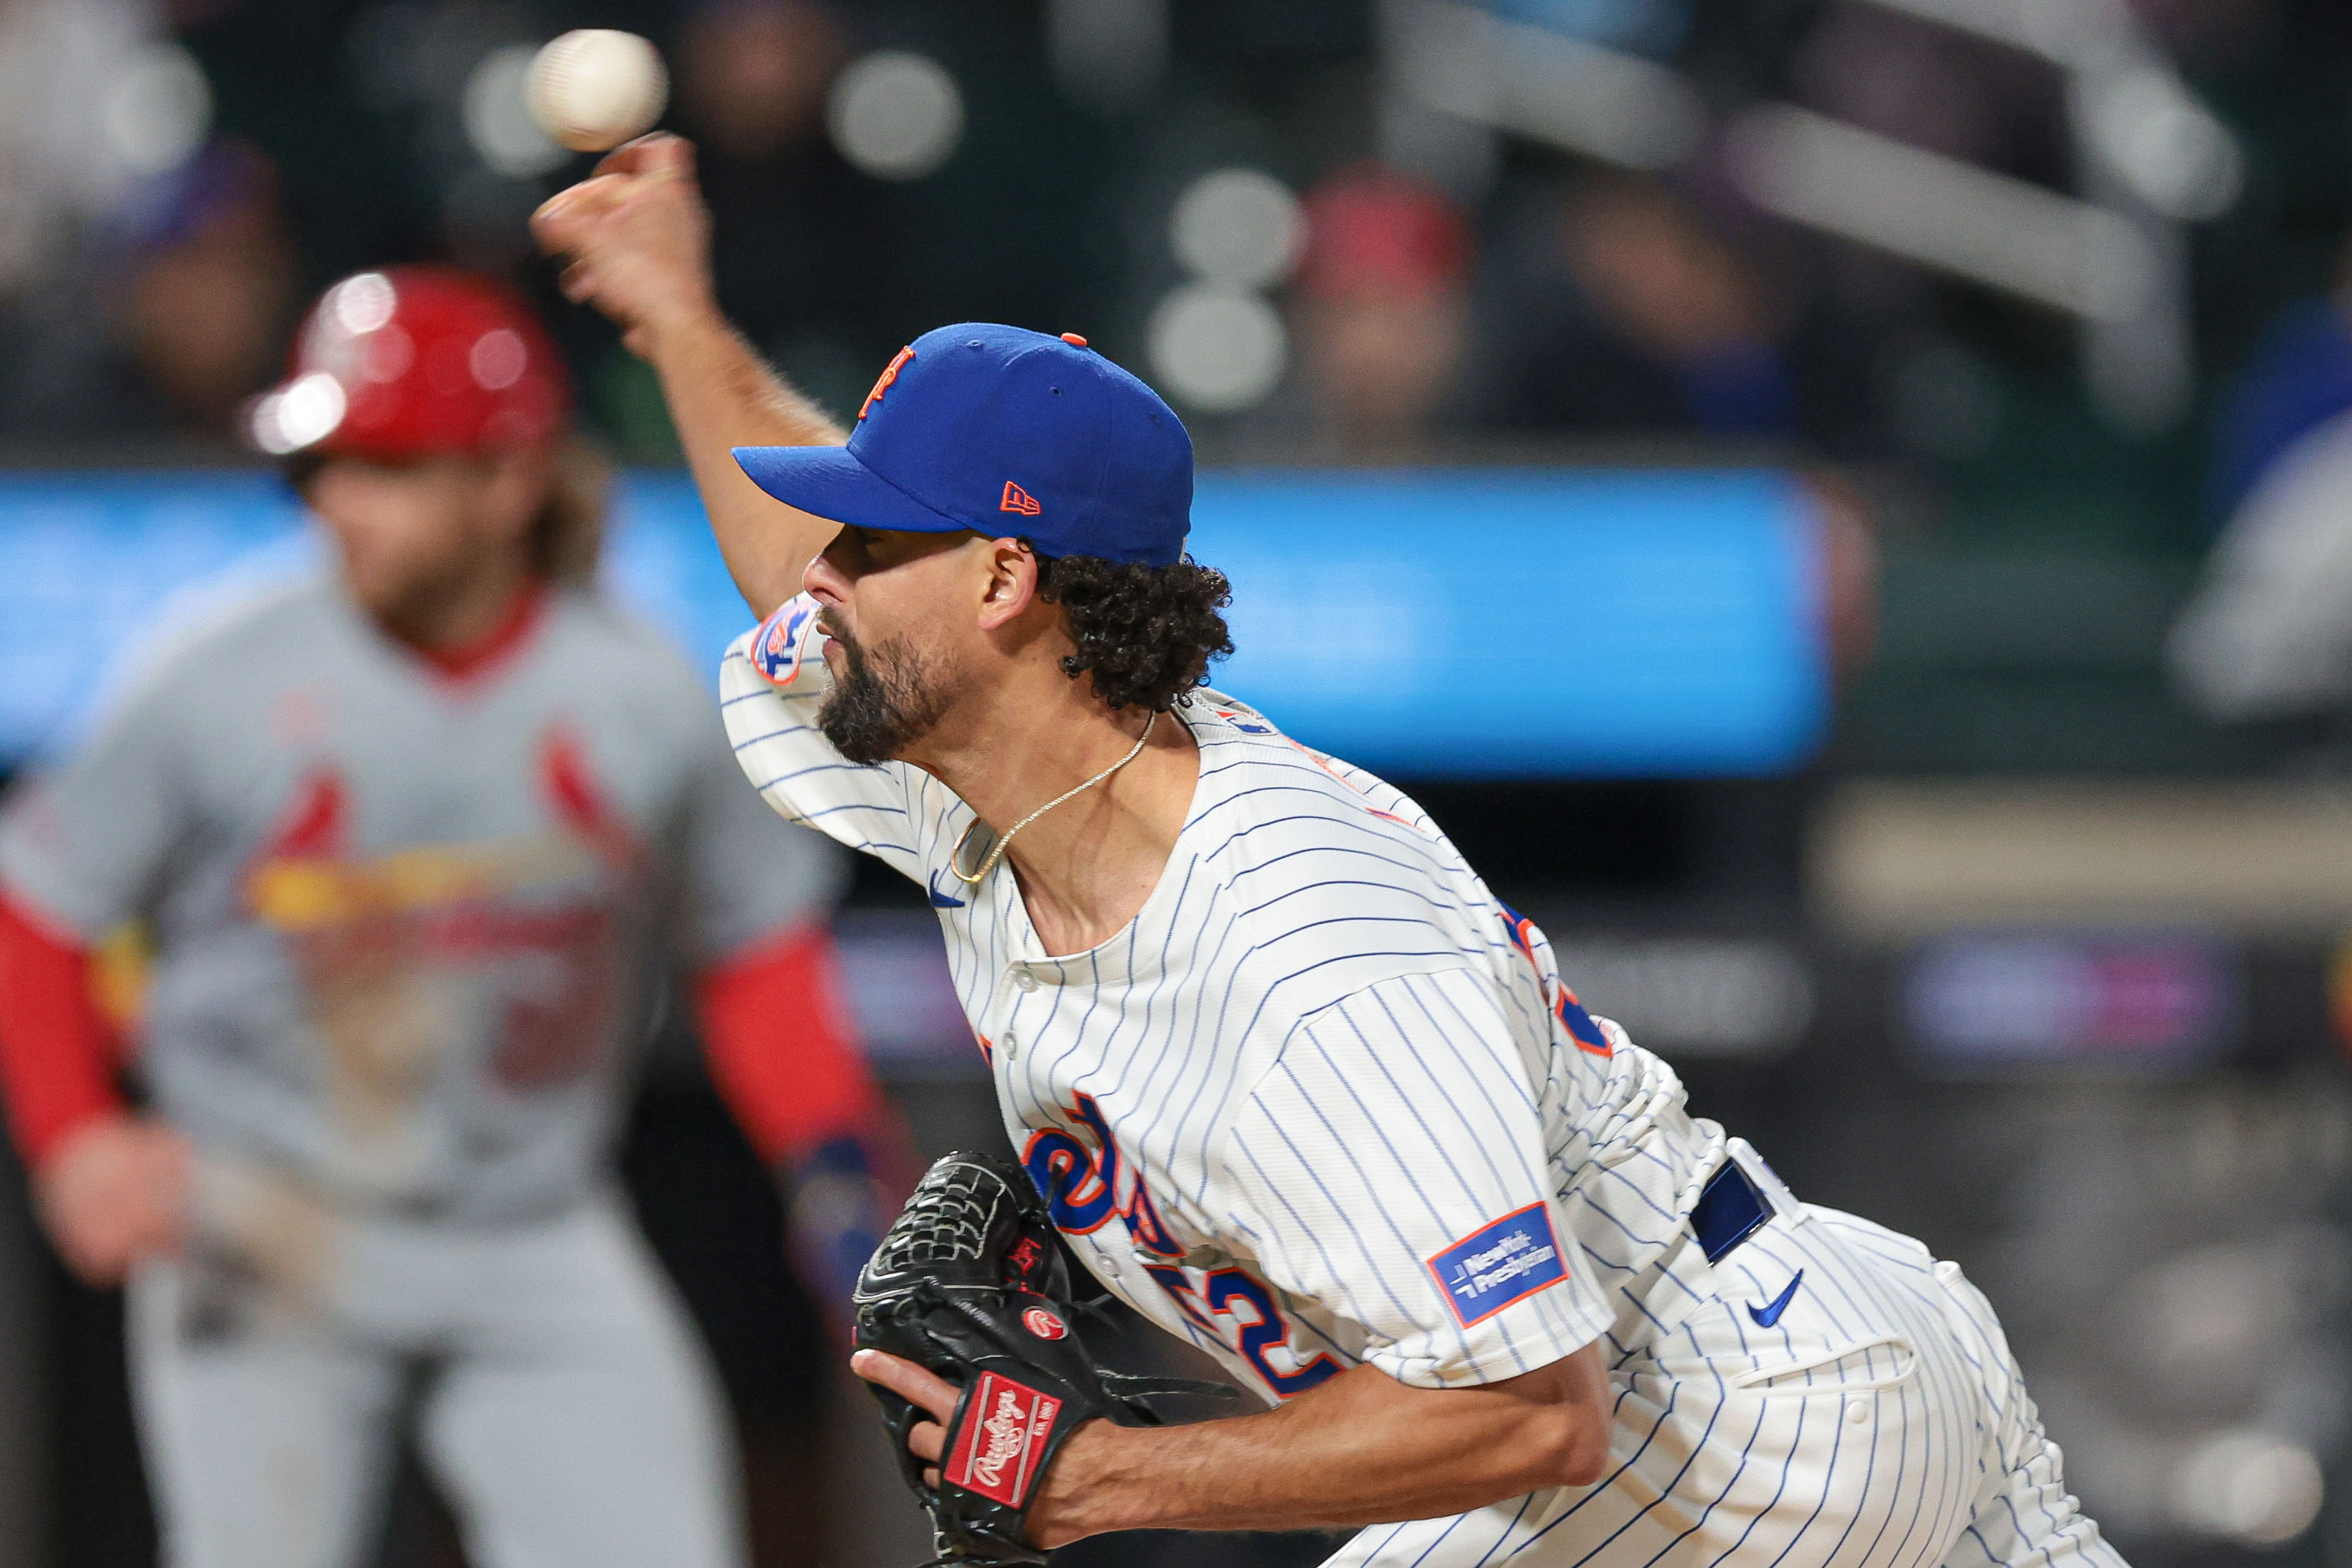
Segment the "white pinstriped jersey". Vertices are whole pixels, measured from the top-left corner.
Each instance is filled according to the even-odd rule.
[[[1198,790],[1165,872],[1129,927],[1091,952],[1053,958],[1042,951],[1008,871],[969,889],[946,871],[971,811],[937,779],[906,763],[847,764],[813,726],[830,676],[815,651],[814,604],[800,599],[729,653],[720,693],[740,761],[776,810],[885,859],[932,890],[961,1001],[992,1065],[1008,1130],[1076,1249],[1108,1287],[1149,1318],[1204,1347],[1271,1398],[1289,1397],[1366,1360],[1413,1386],[1452,1386],[1514,1377],[1640,1321],[1641,1300],[1625,1289],[1676,1237],[1701,1183],[1722,1159],[1720,1130],[1684,1114],[1682,1087],[1666,1066],[1583,1014],[1558,977],[1542,934],[1505,910],[1412,802],[1370,774],[1297,746],[1251,709],[1212,691],[1179,710],[1200,746]]]
[[[1716,1124],[1688,1116],[1673,1070],[1576,1003],[1540,931],[1502,907],[1415,804],[1372,775],[1296,744],[1251,708],[1209,690],[1178,711],[1199,744],[1199,784],[1166,868],[1133,922],[1086,953],[1044,954],[1010,873],[969,889],[947,872],[971,811],[940,782],[911,765],[847,763],[814,725],[831,678],[816,651],[816,605],[803,595],[735,644],[723,665],[720,697],[739,761],[778,812],[884,859],[931,890],[961,1000],[991,1066],[1007,1130],[1077,1254],[1118,1297],[1277,1401],[1365,1362],[1415,1387],[1462,1386],[1514,1377],[1602,1339],[1615,1397],[1609,1465],[1594,1487],[1549,1489],[1458,1515],[1363,1530],[1329,1568],[1773,1563],[1781,1568],[1922,1568],[2067,1563],[2123,1568],[2074,1503],[1984,1300],[1916,1243],[1776,1192],[1773,1217],[1745,1247],[1711,1265],[1686,1219],[1706,1181],[1732,1152]]]

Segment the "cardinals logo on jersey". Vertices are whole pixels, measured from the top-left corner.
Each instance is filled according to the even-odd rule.
[[[540,832],[482,842],[412,845],[373,856],[357,847],[350,788],[338,770],[323,766],[307,776],[243,875],[244,903],[256,921],[284,937],[310,1024],[326,1050],[333,1096],[345,1124],[357,1133],[387,1133],[399,1125],[452,1045],[486,1031],[490,1069],[509,1090],[545,1089],[578,1079],[607,1047],[617,1003],[613,896],[641,873],[646,851],[627,822],[602,795],[578,738],[558,728],[541,738],[535,780],[551,825]]]

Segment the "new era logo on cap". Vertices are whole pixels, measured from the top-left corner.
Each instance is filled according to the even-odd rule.
[[[814,516],[867,530],[1019,535],[1048,557],[1079,555],[1164,567],[1181,561],[1190,520],[1193,461],[1190,439],[1174,413],[1144,384],[1071,335],[1055,336],[991,323],[967,323],[927,332],[891,361],[863,404],[845,447],[742,447],[734,454],[748,475],[772,496]]]

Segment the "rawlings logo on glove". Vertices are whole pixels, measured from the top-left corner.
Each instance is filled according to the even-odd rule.
[[[1073,1330],[1067,1271],[1043,1201],[1022,1169],[1003,1157],[955,1152],[933,1164],[867,1265],[854,1293],[856,1346],[902,1357],[958,1385],[962,1391],[947,1426],[938,1486],[926,1484],[924,1464],[906,1447],[909,1432],[929,1415],[888,1388],[869,1384],[884,1413],[905,1479],[932,1519],[940,1563],[994,1565],[1045,1562],[1025,1534],[1026,1511],[1068,1434],[1097,1416],[1126,1425],[1158,1423],[1142,1400],[1148,1394],[1229,1391],[1213,1384],[1129,1378],[1099,1370]]]
[[[971,1437],[944,1472],[944,1479],[1017,1508],[1024,1504],[1032,1483],[1041,1472],[1042,1465],[1032,1466],[1032,1458],[1042,1458],[1042,1442],[1051,1432],[1061,1402],[992,1373],[982,1373],[973,1397],[973,1407],[987,1413],[983,1420],[968,1423]]]

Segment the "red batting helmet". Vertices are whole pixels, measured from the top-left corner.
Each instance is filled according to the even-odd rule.
[[[446,267],[402,266],[356,274],[327,289],[300,329],[287,381],[251,405],[247,427],[255,444],[270,454],[320,453],[398,461],[439,455],[484,455],[544,447],[562,431],[569,402],[560,359],[528,303],[501,282]]]

